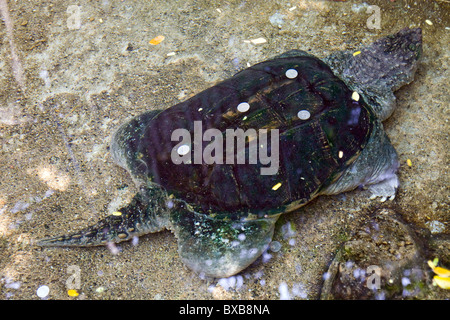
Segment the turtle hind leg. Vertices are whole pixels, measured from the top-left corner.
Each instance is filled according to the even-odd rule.
[[[279,216],[256,219],[239,219],[233,220],[222,217],[201,214],[191,210],[184,202],[179,201],[170,216],[171,228],[177,237],[179,254],[183,262],[192,270],[201,275],[217,278],[229,277],[243,270],[257,259],[267,248],[272,239],[275,223]]]
[[[128,240],[136,236],[159,231],[167,227],[168,219],[169,204],[170,200],[165,196],[165,192],[159,191],[155,189],[147,188],[136,195],[128,205],[101,220],[96,224],[83,229],[73,234],[60,236],[39,240],[36,244],[40,246],[95,246],[104,245],[111,241],[115,243]]]

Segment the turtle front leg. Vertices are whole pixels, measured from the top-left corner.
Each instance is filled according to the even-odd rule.
[[[172,204],[166,193],[159,186],[149,186],[151,187],[142,188],[129,204],[103,219],[96,224],[83,229],[73,234],[54,237],[39,240],[36,245],[43,246],[95,246],[104,245],[111,241],[115,243],[128,240],[136,236],[159,231],[167,227],[168,223],[168,213]]]
[[[353,190],[358,187],[363,187],[368,189],[371,193],[371,199],[380,197],[382,202],[387,199],[394,200],[396,192],[399,185],[399,181],[396,173],[399,167],[399,163],[397,154],[389,139],[384,131],[381,121],[376,121],[374,125],[373,131],[366,146],[358,157],[350,167],[346,169],[342,175],[335,181],[321,191],[321,194],[331,195]]]
[[[234,220],[218,215],[209,215],[197,213],[180,200],[170,215],[171,228],[177,238],[180,257],[185,264],[196,273],[207,276],[217,278],[229,277],[243,270],[256,260],[267,248],[273,237],[275,223],[279,216],[252,219],[244,218]]]

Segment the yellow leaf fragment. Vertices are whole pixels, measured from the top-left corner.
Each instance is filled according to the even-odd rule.
[[[76,297],[80,294],[76,291],[78,290],[71,289],[67,291],[68,295],[71,297]]]
[[[408,158],[406,162],[409,167],[412,167],[412,161],[409,159]]]
[[[445,277],[450,277],[450,270],[440,267],[435,267],[433,270],[433,272],[437,274],[438,276]]]
[[[156,37],[149,41],[149,44],[153,45],[157,45],[162,42],[165,38],[164,36],[160,35]]]
[[[276,191],[276,190],[280,188],[282,184],[280,183],[278,183],[272,187],[272,190]]]
[[[449,290],[450,288],[450,278],[446,277],[434,276],[433,280],[440,288]]]
[[[430,260],[428,260],[427,263],[429,267],[433,270],[436,266],[436,264]]]
[[[357,51],[353,53],[353,56],[355,56],[361,53],[361,51]]]
[[[443,277],[450,278],[450,270],[446,269],[447,268],[439,267],[437,266],[438,260],[436,259],[433,260],[435,261],[428,260],[427,262],[429,266],[433,271],[436,274],[440,277]]]

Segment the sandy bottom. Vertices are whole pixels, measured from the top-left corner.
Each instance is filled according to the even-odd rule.
[[[376,260],[376,252],[361,251],[364,255],[347,255],[352,267],[359,265],[358,273],[346,271],[331,262],[347,242],[358,251],[356,233],[385,209],[400,219],[408,229],[408,241],[396,236],[377,247],[390,251],[389,259],[412,262],[398,265],[400,269],[392,280],[396,287],[390,291],[384,287],[375,291],[378,295],[351,294],[342,279],[340,287],[345,298],[440,299],[449,298],[448,291],[432,285],[432,273],[425,261],[438,257],[443,266],[450,267],[449,215],[448,142],[450,7],[447,1],[386,1],[370,1],[380,9],[380,29],[370,29],[378,20],[377,11],[358,1],[159,1],[151,1],[138,5],[131,1],[76,1],[78,7],[73,7],[73,1],[60,0],[37,4],[29,1],[9,2],[9,11],[1,10],[5,22],[0,30],[0,173],[0,299],[42,299],[81,299],[318,299],[331,271],[329,266],[364,283],[366,266]],[[204,279],[193,273],[180,261],[174,236],[168,231],[142,236],[137,243],[119,243],[117,253],[102,247],[85,249],[41,248],[32,244],[35,240],[48,236],[68,233],[94,223],[130,199],[137,192],[127,173],[113,163],[108,150],[111,133],[128,118],[148,110],[163,109],[178,103],[246,67],[291,49],[304,49],[321,58],[336,50],[353,50],[405,27],[423,27],[423,57],[414,82],[397,92],[398,108],[384,126],[399,155],[401,184],[395,200],[384,202],[368,199],[369,192],[357,191],[337,196],[319,198],[297,212],[284,215],[278,222],[274,238],[278,243],[246,270],[229,279]],[[420,269],[422,276],[414,283],[411,269]],[[149,42],[160,34],[165,39],[156,45]],[[381,285],[388,285],[390,279],[384,278]]]

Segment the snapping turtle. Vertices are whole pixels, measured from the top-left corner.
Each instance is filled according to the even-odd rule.
[[[397,155],[383,129],[382,121],[389,117],[396,105],[393,91],[412,81],[421,53],[421,30],[407,28],[394,35],[383,38],[355,52],[341,51],[321,59],[300,50],[293,50],[251,67],[185,101],[163,111],[151,111],[135,117],[120,127],[114,134],[110,151],[116,163],[129,171],[140,191],[129,204],[97,223],[74,234],[45,239],[37,243],[42,246],[93,246],[128,240],[134,237],[168,228],[176,234],[181,259],[192,270],[212,277],[225,277],[238,273],[258,258],[271,242],[275,223],[281,214],[295,210],[319,195],[333,195],[367,185],[375,196],[394,198],[398,185],[396,173],[399,165]]]

